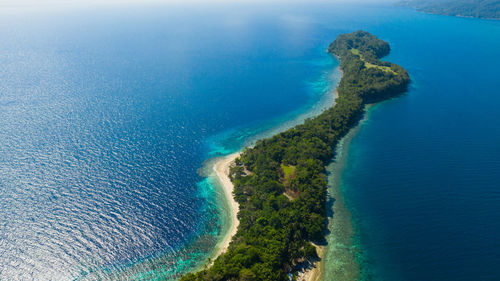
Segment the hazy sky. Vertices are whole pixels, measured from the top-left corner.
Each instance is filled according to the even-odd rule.
[[[0,6],[28,6],[32,7],[41,6],[59,6],[88,5],[117,4],[140,3],[175,3],[198,2],[210,3],[211,2],[282,2],[299,1],[308,2],[305,0],[0,0]],[[395,0],[313,0],[319,2],[390,2]]]

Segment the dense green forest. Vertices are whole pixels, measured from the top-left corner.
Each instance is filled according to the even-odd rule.
[[[493,19],[500,19],[500,0],[408,0],[400,2],[401,5],[415,8],[420,11],[429,13],[453,16],[471,17]]]
[[[316,248],[310,243],[324,240],[324,235],[326,228],[326,207],[327,187],[325,166],[332,160],[335,145],[362,118],[365,104],[377,102],[404,93],[410,80],[407,72],[400,66],[378,60],[390,52],[389,44],[366,32],[358,31],[353,33],[340,35],[328,48],[328,52],[340,58],[343,76],[338,86],[339,95],[334,106],[313,119],[307,119],[304,123],[268,139],[258,141],[253,148],[246,148],[231,170],[231,178],[235,186],[234,195],[236,200],[240,205],[238,216],[240,223],[237,234],[233,238],[228,251],[217,258],[212,266],[197,273],[184,275],[180,280],[289,280],[289,273],[295,274],[297,262],[317,257]]]

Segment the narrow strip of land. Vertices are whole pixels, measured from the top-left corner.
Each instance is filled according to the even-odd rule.
[[[185,281],[197,280],[201,281],[240,280],[288,281],[303,277],[304,269],[316,267],[315,262],[322,257],[315,245],[324,243],[327,217],[326,206],[327,191],[326,168],[334,155],[334,148],[340,139],[359,123],[365,113],[365,105],[379,102],[396,96],[406,91],[410,79],[408,73],[398,65],[381,61],[380,58],[388,54],[390,50],[389,44],[364,31],[358,31],[353,33],[340,35],[328,48],[328,52],[340,59],[343,76],[337,89],[339,95],[334,105],[316,117],[270,138],[258,141],[255,146],[244,150],[239,157],[230,157],[216,165],[215,169],[221,179],[232,208],[239,208],[238,214],[239,224],[237,233],[229,232],[233,238],[226,251],[215,260],[212,266],[199,272],[185,275],[181,280]],[[306,278],[315,278],[321,272],[317,270],[306,272]],[[234,158],[234,166],[229,165]],[[223,247],[227,243],[224,239]],[[233,213],[235,223],[237,220]]]

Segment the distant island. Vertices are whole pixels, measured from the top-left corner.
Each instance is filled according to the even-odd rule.
[[[488,19],[500,19],[500,0],[406,0],[399,3],[399,5],[415,8],[419,11],[428,13],[446,15],[450,16],[469,17]]]
[[[388,43],[367,32],[358,31],[340,35],[328,48],[328,53],[337,56],[341,62],[340,67],[343,72],[343,76],[338,86],[335,105],[314,118],[308,119],[302,124],[267,139],[258,141],[253,148],[247,148],[237,156],[228,157],[220,163],[227,163],[227,177],[232,183],[234,199],[238,205],[234,210],[238,212],[235,224],[238,228],[226,250],[203,270],[180,277],[182,281],[201,280],[296,280],[298,270],[306,264],[319,260],[316,244],[324,242],[324,236],[327,225],[326,211],[327,187],[325,166],[329,164],[334,156],[334,148],[340,139],[348,133],[361,119],[365,111],[365,105],[382,101],[404,93],[410,81],[409,75],[401,66],[379,60],[390,53],[390,47]],[[228,181],[219,175],[221,182]]]

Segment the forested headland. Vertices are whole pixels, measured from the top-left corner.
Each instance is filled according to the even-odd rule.
[[[180,279],[184,281],[197,280],[289,280],[289,274],[295,275],[297,263],[317,257],[316,249],[311,242],[323,242],[327,225],[326,212],[327,187],[325,166],[334,158],[334,149],[339,140],[352,128],[357,124],[364,114],[366,104],[374,103],[397,96],[405,92],[410,81],[409,75],[401,66],[379,60],[390,52],[390,44],[363,30],[341,35],[328,47],[327,52],[340,58],[343,76],[338,86],[338,96],[335,105],[314,118],[308,119],[302,124],[267,139],[258,141],[255,146],[244,150],[231,169],[230,176],[234,184],[234,196],[240,207],[238,218],[240,222],[238,230],[226,252],[218,257],[211,266],[199,272],[187,274]]]
[[[452,16],[469,17],[491,19],[500,19],[500,0],[404,0],[399,3],[399,5],[412,7],[422,12]]]

